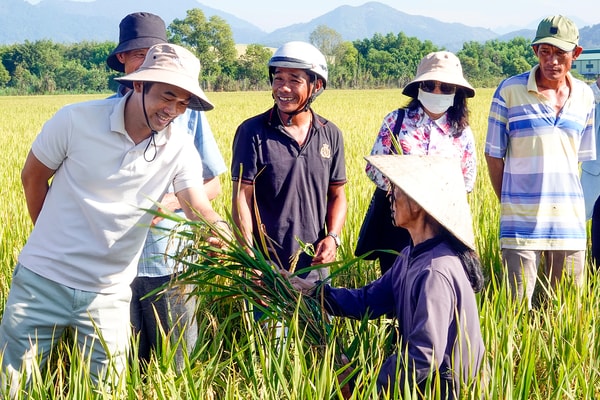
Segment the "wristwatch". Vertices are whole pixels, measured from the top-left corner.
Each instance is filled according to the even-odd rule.
[[[336,233],[330,232],[326,235],[333,238],[337,249],[338,248],[341,246],[341,241],[340,237]]]

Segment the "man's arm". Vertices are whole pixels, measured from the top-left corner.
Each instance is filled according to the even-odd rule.
[[[214,200],[217,197],[221,194],[222,190],[222,188],[220,182],[219,176],[215,176],[215,177],[209,179],[205,179],[204,182],[204,189],[209,200],[210,201]]]
[[[204,183],[204,190],[210,202],[221,193],[221,187],[218,175],[217,177],[205,180]],[[178,198],[174,193],[168,192],[162,198],[160,202],[161,206],[166,210],[171,211],[175,211],[182,208]],[[156,225],[160,221],[164,218],[156,215],[152,221],[152,226]]]
[[[198,220],[202,218],[214,226],[218,232],[219,235],[213,232],[213,236],[206,239],[209,244],[222,248],[227,245],[227,240],[232,240],[232,233],[228,223],[213,209],[202,186],[188,188],[178,192],[176,195],[184,212],[189,219]]]
[[[246,245],[251,246],[253,243],[253,222],[252,218],[253,202],[253,197],[254,185],[234,181],[232,191],[232,216],[235,224],[239,230],[242,237],[240,238]]]
[[[340,235],[346,218],[347,208],[347,201],[345,191],[345,186],[341,184],[329,186],[327,200],[327,212],[326,221],[328,233],[332,233]],[[337,251],[337,247],[334,238],[327,236],[318,243],[315,252],[315,256],[311,264],[321,264],[335,261]]]
[[[492,157],[487,154],[485,154],[490,180],[495,193],[499,201],[501,199],[502,183],[504,168],[504,159],[500,158]]]
[[[202,187],[192,187],[179,191],[176,195],[185,214],[190,219],[197,220],[201,219],[197,214],[204,218],[208,222],[213,223],[223,219],[212,207],[206,193]]]
[[[40,213],[49,188],[49,179],[54,175],[55,171],[47,167],[35,157],[35,155],[30,151],[27,157],[23,168],[21,172],[21,179],[27,206],[30,217],[34,224],[35,224]]]

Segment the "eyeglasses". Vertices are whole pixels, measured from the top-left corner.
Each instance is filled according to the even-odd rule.
[[[456,85],[451,84],[432,80],[422,81],[420,84],[420,88],[424,91],[429,93],[433,92],[437,86],[443,94],[452,94],[456,92]]]

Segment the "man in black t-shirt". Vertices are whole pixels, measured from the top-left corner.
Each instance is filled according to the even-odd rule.
[[[288,42],[277,50],[269,62],[269,72],[275,104],[270,110],[244,121],[238,128],[234,139],[231,171],[233,183],[233,218],[248,244],[261,243],[255,240],[262,234],[270,245],[266,255],[274,265],[289,270],[335,261],[337,249],[340,245],[340,233],[346,217],[347,204],[344,185],[346,180],[343,139],[341,132],[333,123],[316,114],[310,107],[311,103],[325,88],[327,81],[327,65],[324,57],[314,46],[303,42]],[[299,241],[314,245],[314,257],[301,251]],[[311,278],[321,279],[327,275],[327,269],[311,271]]]

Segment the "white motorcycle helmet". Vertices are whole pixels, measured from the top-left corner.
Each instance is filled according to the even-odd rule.
[[[323,82],[323,89],[326,85],[328,76],[328,69],[326,60],[322,53],[314,46],[310,43],[298,41],[291,41],[283,45],[277,49],[269,61],[269,73],[271,81],[275,67],[293,68],[307,70],[321,78]]]

